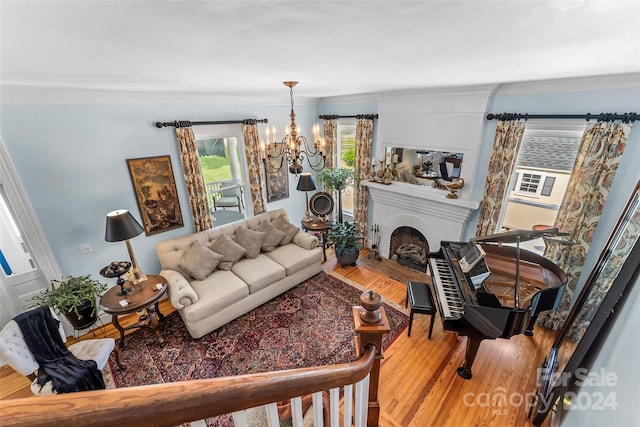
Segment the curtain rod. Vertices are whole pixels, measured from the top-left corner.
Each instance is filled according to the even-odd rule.
[[[186,127],[194,125],[212,125],[235,124],[246,124],[267,123],[268,119],[246,119],[242,120],[220,121],[205,121],[195,122],[185,121],[163,122],[156,122],[155,125],[157,128],[168,127],[172,126],[175,127]]]
[[[320,120],[321,119],[328,120],[333,120],[341,118],[347,118],[368,119],[378,119],[378,114],[362,114],[360,115],[319,115]]]
[[[589,113],[583,114],[538,114],[506,113],[496,114],[490,113],[486,115],[487,120],[491,120],[495,119],[499,120],[542,119],[584,119],[587,121],[594,119],[600,121],[611,121],[620,120],[624,122],[633,122],[640,119],[640,114],[631,112],[633,113],[616,114],[618,113],[605,113],[593,114]]]

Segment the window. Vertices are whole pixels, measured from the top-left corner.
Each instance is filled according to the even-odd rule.
[[[547,176],[544,181],[544,183],[540,194],[543,196],[550,196],[552,193],[553,188],[556,178],[554,177]]]
[[[518,191],[522,193],[533,194],[537,194],[539,185],[542,177],[542,175],[529,173],[523,173],[520,179],[520,183],[518,187]]]
[[[354,169],[355,163],[355,148],[356,142],[355,138],[356,126],[355,122],[344,122],[342,123],[338,123],[337,132],[337,154],[336,163],[338,167]],[[349,186],[343,190],[342,194],[343,210],[343,215],[353,216],[353,193],[354,195],[353,186]]]
[[[197,149],[204,182],[207,193],[209,206],[215,219],[214,227],[239,218],[238,213],[245,215],[247,204],[245,198],[247,192],[245,188],[246,163],[242,155],[242,126],[209,125],[193,127],[196,139]],[[234,215],[227,211],[236,211]]]
[[[517,188],[516,193],[521,195],[538,197],[539,196],[549,196],[551,195],[556,178],[542,173],[533,173],[523,172],[517,175],[515,188]]]
[[[534,225],[553,225],[571,175],[586,122],[582,120],[558,120],[532,120],[527,123],[520,150],[503,207],[502,217],[497,232],[515,229],[531,230]]]

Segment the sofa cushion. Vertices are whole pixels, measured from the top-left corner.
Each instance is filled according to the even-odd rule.
[[[234,273],[246,283],[251,294],[255,293],[280,280],[286,277],[285,269],[279,264],[275,262],[264,254],[261,254],[252,259],[246,258],[233,265],[232,272]]]
[[[265,252],[269,252],[273,250],[278,247],[283,238],[285,237],[285,233],[276,228],[270,221],[266,220],[261,222],[259,226],[254,230],[263,232],[267,234],[266,235],[263,243],[261,249]]]
[[[230,270],[231,266],[245,255],[246,251],[243,246],[240,245],[225,234],[221,235],[209,246],[211,250],[223,255],[223,259],[218,266],[219,269],[226,270]]]
[[[192,322],[196,322],[207,317],[214,315],[231,305],[245,298],[250,294],[247,285],[240,278],[230,271],[217,270],[202,281],[192,281],[191,285],[199,297],[198,303],[184,308],[185,313]]]
[[[259,231],[250,230],[245,227],[238,227],[237,231],[236,229],[235,241],[240,245],[246,250],[245,256],[248,258],[255,258],[259,255],[264,241],[266,237],[266,233]]]
[[[280,242],[280,245],[286,245],[292,242],[294,237],[300,229],[294,225],[289,222],[284,216],[280,216],[271,221],[274,227],[281,231],[285,234]]]
[[[205,244],[198,240],[193,242],[190,248],[185,251],[180,262],[180,269],[185,271],[194,278],[198,280],[203,280],[212,273],[224,256],[209,249]]]
[[[282,246],[264,255],[267,256],[284,268],[287,276],[289,276],[309,266],[319,262],[323,262],[323,255],[320,247],[309,250],[294,244],[291,244]]]

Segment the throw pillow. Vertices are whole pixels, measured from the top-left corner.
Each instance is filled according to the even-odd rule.
[[[282,239],[279,244],[282,245],[286,245],[292,242],[293,239],[300,229],[291,223],[282,216],[278,216],[280,217],[275,218],[272,222],[275,228],[285,233],[284,237]]]
[[[277,229],[271,222],[267,221],[263,221],[256,229],[257,231],[261,231],[267,234],[261,248],[263,251],[268,252],[272,251],[277,248],[280,243],[285,236],[284,232]]]
[[[241,259],[245,254],[246,250],[240,245],[226,235],[223,234],[219,237],[210,245],[210,249],[223,255],[223,259],[217,267],[222,270],[230,270],[233,264]]]
[[[224,256],[211,250],[199,240],[196,240],[189,249],[186,250],[180,262],[180,268],[183,269],[187,272],[194,278],[198,280],[204,280],[207,276],[213,272],[223,258]]]
[[[239,227],[236,231],[235,240],[238,244],[242,246],[246,251],[245,256],[248,258],[256,258],[259,254],[264,241],[266,237],[266,233],[259,231],[250,230],[244,227]]]

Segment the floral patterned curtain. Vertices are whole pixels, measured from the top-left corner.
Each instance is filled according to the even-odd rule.
[[[265,212],[266,207],[265,203],[265,199],[263,191],[265,178],[262,165],[260,159],[260,144],[257,124],[251,123],[243,125],[243,133],[246,152],[247,170],[247,174],[249,182],[254,215]]]
[[[497,232],[496,228],[499,221],[503,203],[508,187],[521,144],[526,122],[519,120],[511,121],[498,121],[493,146],[493,150],[489,164],[484,193],[475,236],[489,235]]]
[[[598,222],[632,127],[632,123],[589,122],[583,135],[579,151],[566,192],[558,213],[555,225],[562,232],[570,233],[562,239],[574,242],[570,245],[563,245],[548,241],[544,256],[557,264],[567,274],[567,283],[557,310],[542,313],[536,323],[552,329],[559,329],[568,315],[570,311],[578,280]]]
[[[629,223],[623,232],[616,246],[611,252],[609,258],[602,269],[593,288],[589,292],[588,296],[579,312],[569,333],[571,340],[576,343],[580,341],[587,329],[596,311],[609,290],[618,276],[627,259],[630,252],[638,239],[640,235],[640,211],[637,210],[631,214]]]
[[[368,187],[359,184],[360,181],[368,179],[370,172],[373,135],[373,119],[358,119],[356,124],[355,171],[359,181],[354,184],[354,218],[366,241],[368,228],[368,211],[369,191]]]
[[[329,119],[324,121],[323,132],[325,143],[326,158],[325,161],[325,167],[332,168],[336,166],[335,163],[337,144],[336,145],[337,137],[337,120],[333,119]]]
[[[206,189],[205,187],[198,155],[195,137],[190,122],[180,122],[176,128],[176,134],[179,146],[184,175],[192,213],[196,233],[197,232],[212,228],[212,221],[206,195]]]

